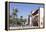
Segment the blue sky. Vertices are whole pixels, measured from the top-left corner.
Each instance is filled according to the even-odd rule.
[[[41,5],[33,4],[26,4],[14,3],[10,3],[10,14],[11,16],[13,12],[13,8],[17,8],[18,10],[17,16],[20,17],[21,16],[25,17],[29,15],[31,12],[32,11],[37,9],[40,8],[38,7],[43,8],[43,7],[42,3]]]

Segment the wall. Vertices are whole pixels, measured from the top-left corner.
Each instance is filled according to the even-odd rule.
[[[43,27],[43,20],[44,12],[44,8],[40,8],[40,27]],[[41,23],[42,23],[42,24],[41,25]]]

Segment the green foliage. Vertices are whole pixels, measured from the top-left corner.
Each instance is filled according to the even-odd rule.
[[[17,9],[13,9],[13,15],[18,15],[16,13],[19,11]]]
[[[20,25],[18,26],[25,24],[26,20],[24,19],[20,20],[22,19],[14,18],[16,19],[10,19],[10,24],[11,24]]]
[[[13,24],[18,25],[20,25],[18,26],[25,24],[26,20],[27,19],[23,19],[23,16],[20,16],[20,18],[17,18],[16,14],[17,16],[18,9],[13,9],[13,15],[14,15],[13,19],[11,15],[10,18],[9,23],[15,25]],[[15,17],[16,15],[16,18]],[[12,18],[12,19],[11,20],[11,18]]]

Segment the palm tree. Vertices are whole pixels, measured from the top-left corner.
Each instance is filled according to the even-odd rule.
[[[24,19],[24,25],[26,23],[26,19]]]
[[[17,15],[18,10],[17,9],[13,9],[13,16],[14,18],[18,16]]]
[[[20,16],[20,21],[22,25],[24,25],[26,21],[26,19],[23,19],[23,16]]]
[[[23,18],[23,16],[20,16],[21,21]]]
[[[13,23],[16,24],[17,24],[17,15],[18,9],[13,9]]]

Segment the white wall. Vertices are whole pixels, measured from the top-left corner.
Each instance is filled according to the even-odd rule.
[[[32,27],[32,17],[30,17],[30,24]]]
[[[43,14],[44,16],[43,12],[44,14],[44,8],[40,8],[40,27],[43,27],[43,21],[44,23],[43,19]],[[41,23],[42,23],[42,24],[41,25]]]

